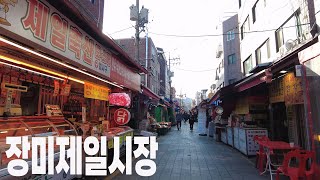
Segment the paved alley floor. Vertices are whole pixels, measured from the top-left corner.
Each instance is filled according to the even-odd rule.
[[[187,180],[191,179],[198,180],[243,180],[256,180],[269,179],[269,176],[260,176],[257,170],[252,162],[248,160],[245,156],[235,149],[222,143],[215,142],[213,138],[206,136],[199,136],[197,132],[197,124],[195,124],[194,131],[189,131],[189,124],[182,123],[182,130],[178,131],[175,126],[166,135],[158,137],[159,149],[157,152],[157,160],[156,158],[157,170],[153,176],[147,178],[138,176],[134,170],[135,161],[133,164],[132,169],[134,174],[130,176],[120,174],[113,178],[116,180],[141,179],[170,180],[168,179],[179,180]]]

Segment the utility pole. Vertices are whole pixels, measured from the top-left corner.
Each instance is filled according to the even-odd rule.
[[[180,64],[180,57],[175,58],[171,58],[170,55],[170,51],[169,54],[169,60],[168,58],[169,62],[169,71],[170,73],[169,78],[171,79],[169,79],[170,95],[170,100],[172,100],[172,93],[171,86],[172,88],[171,84],[172,82],[171,78],[175,75],[173,75],[173,72],[171,72],[171,63],[172,65],[176,65]]]
[[[139,0],[136,0],[136,9],[138,10],[137,15],[137,19],[135,28],[136,30],[135,36],[135,40],[136,56],[136,60],[140,65],[139,54],[139,46],[140,40],[139,33],[140,35],[139,28],[140,17],[139,8]]]
[[[139,0],[136,0],[136,5],[132,5],[129,7],[130,11],[130,20],[136,22],[135,29],[136,30],[135,35],[135,59],[141,66],[143,63],[140,59],[139,47],[140,43],[140,38],[139,36],[142,31],[144,31],[145,25],[146,24],[148,23],[148,16],[149,10],[145,8],[143,5],[140,11],[139,7]],[[145,68],[148,70],[147,58],[146,56]],[[147,87],[147,78],[148,74],[146,74],[145,77],[145,84]],[[146,51],[148,51],[148,47],[146,47]],[[147,38],[146,40],[146,45],[147,43]],[[147,52],[146,55],[147,57]],[[140,29],[141,27],[141,31]]]

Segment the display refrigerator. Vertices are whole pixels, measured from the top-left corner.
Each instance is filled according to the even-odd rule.
[[[11,179],[15,178],[9,174],[7,168],[8,164],[11,160],[21,158],[14,155],[8,158],[6,152],[10,147],[10,145],[6,144],[6,137],[10,137],[27,136],[30,143],[32,137],[65,136],[77,136],[78,134],[74,126],[69,122],[62,117],[35,116],[28,117],[20,117],[0,118],[0,179],[2,180]],[[77,176],[73,176],[62,171],[58,174],[52,175],[32,175],[31,170],[32,146],[30,146],[30,150],[28,152],[28,159],[26,160],[29,166],[29,170],[27,174],[19,178],[24,179],[73,179]],[[54,161],[56,165],[59,160],[59,146],[54,146]],[[18,143],[17,147],[22,151],[22,145]]]
[[[229,126],[227,128],[227,139],[228,145],[232,146],[233,147],[234,147],[234,143],[233,132],[233,127]]]

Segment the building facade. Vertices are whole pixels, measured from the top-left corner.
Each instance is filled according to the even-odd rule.
[[[249,76],[252,69],[260,64],[277,61],[288,54],[306,41],[311,38],[310,29],[310,23],[312,23],[309,14],[309,0],[284,0],[280,1],[274,0],[246,0],[245,2],[242,0],[238,0],[239,4],[239,9],[238,13],[240,33],[241,63],[241,68],[244,76]]]
[[[235,15],[222,22],[223,42],[223,55],[224,59],[223,63],[224,63],[223,67],[224,71],[224,85],[226,86],[242,79],[241,67],[240,50],[239,32],[238,23],[238,15]]]
[[[223,36],[222,37],[221,42],[218,46],[216,52],[216,57],[218,61],[218,66],[216,70],[216,85],[213,92],[215,92],[223,87],[233,83],[242,79],[241,67],[240,50],[239,34],[238,21],[238,17],[239,16],[235,15],[227,19],[222,22],[218,29],[222,32]]]
[[[169,70],[167,65],[167,61],[166,57],[162,48],[157,48],[158,54],[158,59],[160,66],[160,90],[159,95],[164,97],[165,98],[170,99],[170,70]]]
[[[138,61],[144,68],[145,66],[148,72],[148,76],[142,75],[141,77],[141,81],[143,85],[144,85],[157,95],[159,95],[160,91],[160,64],[158,60],[158,56],[157,49],[151,38],[140,38],[139,53],[139,59]],[[135,39],[118,39],[116,41],[122,49],[128,53],[132,58],[134,58],[136,53],[135,48]]]
[[[98,29],[102,30],[103,22],[104,1],[105,0],[74,0],[72,1],[65,1],[66,3],[70,3],[71,5],[70,7],[76,10],[88,23],[89,24],[91,24],[97,27]]]

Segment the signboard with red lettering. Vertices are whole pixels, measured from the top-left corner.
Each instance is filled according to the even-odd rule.
[[[116,123],[116,124],[120,125],[124,125],[128,123],[129,122],[131,117],[130,112],[126,109],[122,108],[117,109],[114,113],[114,120]]]
[[[60,86],[60,82],[58,80],[54,80],[54,88],[53,95],[54,97],[58,95],[59,94]]]
[[[115,55],[111,53],[99,43],[53,7],[47,1],[33,0],[20,0],[12,4],[10,4],[7,12],[3,16],[0,12],[0,18],[3,19],[0,23],[0,30],[5,29],[33,42],[40,45],[44,48],[48,49],[65,57],[70,63],[81,66],[81,68],[88,68],[88,70],[94,72],[103,77],[124,86],[134,90],[140,90],[140,75],[134,72]]]

